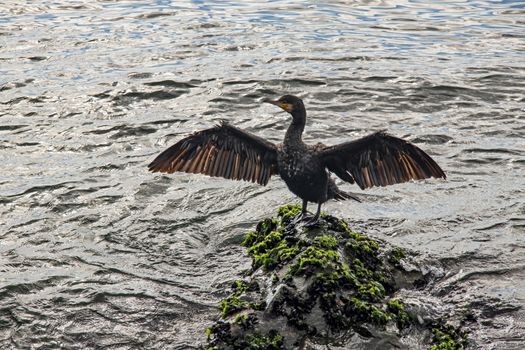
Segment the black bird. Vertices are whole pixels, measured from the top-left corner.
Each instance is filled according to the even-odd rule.
[[[378,186],[383,186],[433,177],[438,178],[446,178],[445,173],[432,158],[416,146],[406,141],[383,132],[377,132],[356,140],[343,143],[334,146],[316,145],[307,145],[302,140],[306,119],[306,112],[302,99],[291,95],[286,95],[275,101],[267,99],[262,101],[276,105],[292,115],[292,120],[282,144],[277,145],[224,122],[212,128],[197,132],[181,140],[161,153],[149,166],[149,171],[171,173],[178,171],[224,177],[228,179],[251,181],[265,186],[272,175],[278,175],[284,180],[291,192],[302,199],[302,213],[301,217],[305,217],[308,202],[318,203],[316,214],[308,221],[309,225],[318,221],[322,204],[330,199],[340,200],[357,198],[339,189],[330,175],[331,171],[341,179],[352,184],[356,183],[362,189]]]

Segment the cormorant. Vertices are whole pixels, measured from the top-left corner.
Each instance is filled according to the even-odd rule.
[[[446,179],[446,175],[436,162],[422,150],[411,143],[383,132],[376,132],[362,138],[332,146],[305,144],[302,140],[306,119],[306,112],[302,99],[291,95],[286,95],[276,100],[265,99],[262,101],[276,105],[292,115],[292,120],[282,144],[276,145],[266,140],[223,122],[215,127],[197,132],[181,140],[164,151],[149,164],[149,171],[171,173],[178,171],[224,177],[228,179],[251,181],[265,186],[272,175],[278,175],[284,180],[291,192],[302,199],[302,219],[305,216],[308,202],[318,203],[316,214],[309,220],[309,224],[315,223],[319,218],[322,203],[330,199],[340,200],[357,198],[339,189],[330,175],[331,171],[341,179],[352,184],[356,183],[361,189],[388,185],[433,177]]]

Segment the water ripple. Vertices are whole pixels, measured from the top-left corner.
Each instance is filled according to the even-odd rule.
[[[336,144],[381,129],[414,142],[434,156],[447,172],[448,181],[426,181],[370,190],[360,195],[365,203],[328,203],[324,209],[349,220],[354,228],[433,258],[428,269],[442,273],[425,294],[413,295],[414,306],[439,314],[468,309],[477,322],[470,326],[472,348],[522,349],[525,335],[524,307],[525,199],[524,54],[522,4],[510,1],[443,2],[397,1],[320,2],[306,6],[290,0],[267,2],[88,2],[42,1],[35,3],[0,3],[0,119],[0,159],[4,165],[0,178],[0,271],[0,348],[81,348],[85,349],[196,348],[204,339],[204,329],[219,315],[215,307],[233,280],[251,264],[239,246],[245,232],[279,205],[296,200],[277,177],[266,187],[189,174],[159,175],[148,173],[146,165],[163,149],[183,136],[225,120],[274,142],[280,142],[289,121],[286,115],[259,101],[291,92],[304,98],[309,112],[306,141]],[[450,309],[440,310],[433,306],[436,298],[449,302]]]

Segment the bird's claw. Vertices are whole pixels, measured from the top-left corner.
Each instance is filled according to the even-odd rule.
[[[291,220],[291,223],[295,225],[302,224],[306,227],[311,227],[316,226],[319,222],[319,217],[318,215],[314,215],[310,214],[312,213],[302,212]]]
[[[320,220],[319,221],[319,217],[315,217],[316,216],[309,218],[310,219],[304,221],[304,226],[308,228],[313,227],[318,225]]]
[[[305,219],[306,215],[306,213],[301,213],[295,217],[291,222],[292,224],[296,225]]]
[[[319,216],[315,215],[309,215],[306,213],[302,213],[296,217],[293,222],[296,224],[302,223],[305,227],[312,227],[318,224],[319,222]]]

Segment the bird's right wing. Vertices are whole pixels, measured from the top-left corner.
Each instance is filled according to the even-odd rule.
[[[266,185],[272,174],[277,174],[277,147],[270,142],[225,123],[221,123],[215,127],[197,132],[181,140],[164,151],[151,162],[148,167],[150,171],[157,172],[172,173],[178,171],[190,173],[199,173],[215,177],[223,177],[227,179],[250,181]]]
[[[327,168],[342,179],[351,183],[356,182],[363,189],[375,186],[383,186],[433,177],[446,179],[445,173],[433,159],[421,149],[409,142],[382,132],[377,132],[360,139],[325,148],[318,151]]]

